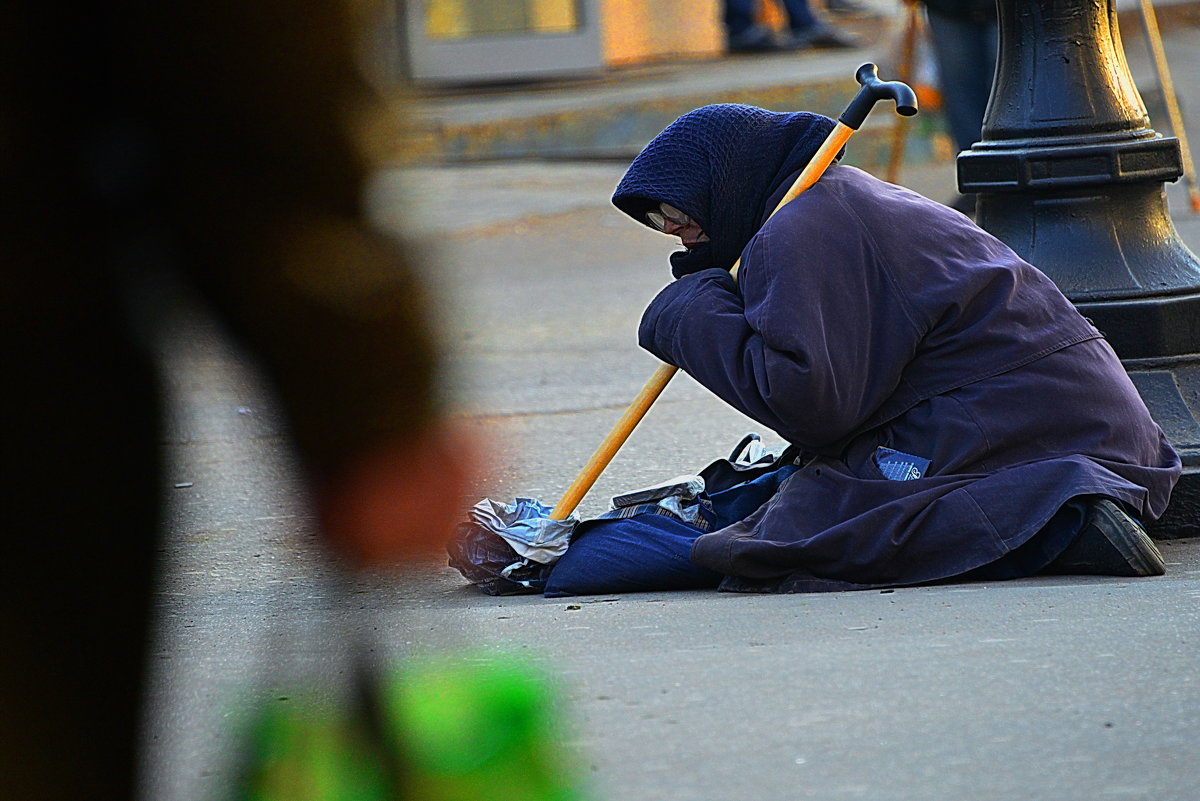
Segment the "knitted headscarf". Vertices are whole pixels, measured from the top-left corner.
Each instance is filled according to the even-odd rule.
[[[634,160],[615,190],[612,201],[616,207],[643,224],[650,225],[644,214],[664,201],[690,216],[710,238],[710,242],[671,255],[672,270],[676,277],[709,267],[730,268],[762,223],[768,199],[789,176],[806,166],[834,125],[833,119],[807,112],[781,113],[739,104],[718,104],[702,107],[680,117],[654,138]]]

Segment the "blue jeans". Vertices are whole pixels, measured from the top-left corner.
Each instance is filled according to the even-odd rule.
[[[727,33],[732,37],[744,32],[755,24],[756,0],[726,0],[725,5],[724,17]],[[807,0],[784,0],[784,7],[789,20],[789,27],[794,31],[802,30],[816,23],[816,19],[809,6]]]
[[[928,9],[928,19],[933,49],[938,68],[940,89],[943,93],[947,122],[956,147],[959,151],[968,149],[981,138],[981,130],[991,90],[998,54],[998,25],[994,22],[983,24],[950,18]]]
[[[723,578],[720,574],[694,564],[690,559],[691,544],[705,531],[675,518],[656,514],[644,514],[633,518],[601,520],[573,540],[567,551],[554,566],[547,581],[543,596],[548,598],[582,595],[706,588],[715,588]]]
[[[705,527],[689,524],[675,517],[647,513],[628,518],[598,519],[581,522],[566,552],[554,566],[546,582],[544,597],[705,588],[717,587],[723,575],[694,564],[690,558],[692,542],[707,531],[722,528],[747,517],[773,496],[781,482],[797,470],[795,464],[787,464],[752,480],[709,495],[710,508],[703,514]]]

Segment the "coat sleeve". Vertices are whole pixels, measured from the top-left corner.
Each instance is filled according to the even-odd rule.
[[[657,356],[680,367],[728,403],[797,445],[816,452],[830,447],[858,429],[900,386],[905,368],[917,351],[922,331],[861,220],[832,197],[815,191],[793,203],[774,217],[751,242],[743,256],[738,285],[723,270],[707,270],[683,278],[664,289],[645,311],[640,330],[640,344]]]

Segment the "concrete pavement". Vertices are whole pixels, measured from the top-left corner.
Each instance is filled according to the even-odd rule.
[[[147,800],[213,799],[228,781],[237,711],[269,675],[340,685],[356,641],[398,659],[416,651],[475,647],[531,653],[560,679],[573,732],[569,745],[591,780],[596,800],[885,799],[900,801],[1123,798],[1186,801],[1196,798],[1200,767],[1189,751],[1200,734],[1200,539],[1163,542],[1168,575],[1144,580],[1071,577],[813,596],[731,596],[706,591],[556,600],[484,597],[441,563],[416,564],[402,576],[359,576],[348,592],[331,579],[272,400],[243,356],[202,318],[183,318],[161,350],[173,384],[169,495],[172,513],[159,600],[160,626],[152,657],[157,685],[146,734]],[[526,494],[554,501],[655,366],[633,338],[641,309],[665,282],[672,241],[628,221],[607,203],[624,164],[526,162],[384,171],[372,186],[372,206],[381,225],[403,229],[420,242],[422,271],[438,293],[451,360],[446,382],[463,423],[493,449],[494,465],[462,503]],[[582,505],[584,515],[599,513],[610,494],[685,472],[723,455],[744,432],[761,429],[680,375]],[[954,190],[949,162],[930,162],[906,170],[900,180],[937,199]],[[1195,28],[1166,32],[1177,76],[1200,66]],[[1177,226],[1193,250],[1200,249],[1200,226],[1174,185],[1168,189]],[[1188,86],[1188,128],[1200,138],[1200,100]],[[1138,85],[1152,80],[1129,46]]]

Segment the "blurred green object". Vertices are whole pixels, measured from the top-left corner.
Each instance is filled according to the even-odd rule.
[[[573,763],[565,754],[558,710],[547,677],[528,660],[505,655],[500,657],[478,654],[472,659],[431,657],[415,660],[394,676],[383,693],[387,721],[398,726],[393,732],[410,798],[431,801],[455,801],[469,799],[511,799],[515,801],[574,801],[582,798]]]
[[[234,797],[240,801],[383,801],[397,797],[392,790],[381,745],[357,716],[347,715],[329,705],[311,701],[293,701],[292,697],[278,697],[265,705],[251,725],[249,751],[243,755],[245,760],[239,788]]]
[[[564,747],[565,732],[554,686],[543,670],[528,659],[504,653],[472,652],[415,658],[383,677],[358,676],[356,697],[347,705],[279,696],[261,709],[252,724],[236,801],[417,801],[586,801],[576,761]]]

